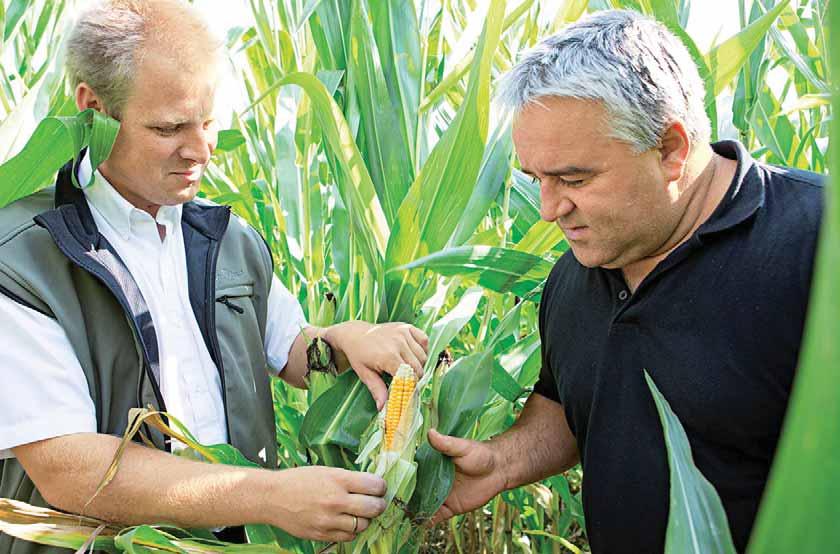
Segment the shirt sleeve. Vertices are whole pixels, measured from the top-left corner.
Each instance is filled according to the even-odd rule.
[[[548,338],[546,332],[546,317],[545,313],[548,300],[548,294],[549,282],[547,282],[540,302],[539,313],[539,330],[541,342],[541,367],[539,377],[534,387],[534,392],[556,402],[560,403],[558,388],[554,370],[551,366],[550,361],[550,357],[547,353]]]
[[[265,353],[270,366],[274,369],[275,375],[282,371],[286,366],[290,349],[295,339],[308,324],[297,300],[280,281],[275,274],[272,281],[268,299],[265,344]]]
[[[0,333],[5,343],[0,350],[0,449],[0,459],[14,458],[11,448],[41,440],[74,433],[97,432],[96,410],[89,393],[87,380],[64,330],[55,320],[0,294]]]

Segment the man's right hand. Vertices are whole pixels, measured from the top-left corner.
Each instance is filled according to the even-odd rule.
[[[566,470],[578,463],[579,459],[576,441],[567,423],[565,412],[561,404],[535,393],[529,397],[518,419],[511,428],[486,443],[443,435],[433,430],[428,435],[430,445],[453,460],[456,471],[454,485],[448,498],[432,519],[431,523],[437,523],[458,514],[474,510],[484,505],[492,498],[505,490],[543,479]]]
[[[322,541],[349,541],[368,526],[370,519],[385,511],[385,480],[372,474],[320,466],[305,467],[275,471],[198,462],[133,443],[125,446],[116,476],[98,495],[94,494],[120,444],[118,437],[91,433],[80,433],[51,438],[15,447],[13,452],[49,504],[64,511],[83,514],[129,526],[161,520],[185,528],[208,528],[249,524],[272,524],[300,537]]]
[[[431,524],[436,524],[459,514],[474,510],[482,506],[495,496],[506,489],[506,480],[502,466],[493,448],[486,443],[444,435],[432,429],[427,436],[432,447],[451,458],[455,465],[456,472],[453,487],[447,499],[431,520]]]
[[[274,499],[274,504],[280,505],[273,524],[298,537],[325,542],[345,542],[355,539],[356,535],[367,528],[371,519],[381,514],[386,508],[385,500],[386,484],[382,478],[372,474],[322,466],[312,466],[285,470],[275,473],[281,479],[277,491],[282,491],[282,497]]]

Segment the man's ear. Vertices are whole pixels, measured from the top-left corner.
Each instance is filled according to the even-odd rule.
[[[668,182],[678,181],[682,178],[691,148],[690,139],[684,125],[680,122],[675,122],[670,125],[663,135],[659,146],[660,160],[663,172]]]
[[[76,87],[75,94],[76,107],[81,111],[88,109],[93,109],[105,113],[104,106],[101,100],[91,87],[87,83],[83,82]]]

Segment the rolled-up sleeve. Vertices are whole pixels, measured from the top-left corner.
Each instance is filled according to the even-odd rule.
[[[12,448],[37,441],[69,434],[97,431],[95,407],[89,392],[87,379],[63,328],[53,319],[0,294],[0,335],[5,340],[0,352],[0,453],[0,459],[13,458]]]
[[[273,277],[268,299],[265,341],[265,352],[269,364],[274,371],[275,375],[282,371],[288,361],[289,352],[295,339],[308,324],[297,300],[279,280],[275,275]]]

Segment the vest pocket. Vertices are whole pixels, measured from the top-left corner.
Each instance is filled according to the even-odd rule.
[[[246,304],[250,304],[250,299],[253,295],[253,285],[235,285],[237,286],[227,287],[216,292],[216,302],[225,305],[226,307],[240,315],[245,313]]]

